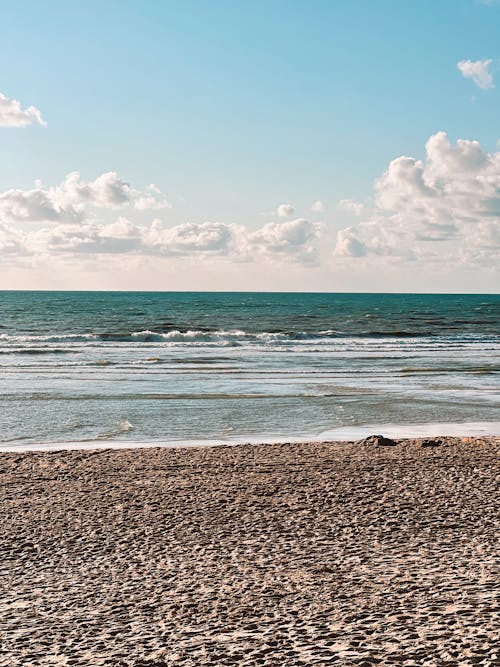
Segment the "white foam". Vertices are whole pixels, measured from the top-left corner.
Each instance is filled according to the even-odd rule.
[[[498,422],[476,422],[454,423],[432,423],[410,424],[373,424],[364,426],[342,427],[324,431],[319,436],[319,440],[357,440],[376,433],[396,438],[412,437],[427,437],[450,436],[460,437],[465,436],[500,436],[500,421]]]
[[[1,333],[0,336],[0,341],[9,341],[22,343],[34,341],[39,342],[51,342],[74,341],[88,340],[97,339],[99,335],[92,333],[58,334],[21,335],[14,335]]]
[[[213,446],[225,446],[289,443],[339,441],[358,440],[373,434],[381,434],[395,438],[406,438],[452,436],[458,437],[475,436],[487,436],[500,437],[500,421],[490,422],[439,423],[415,424],[375,424],[352,427],[341,427],[314,434],[304,435],[297,437],[236,436],[231,438],[155,441],[94,440],[82,441],[71,441],[48,443],[32,443],[0,444],[0,452],[56,451],[65,450],[89,450],[100,449],[167,448]]]

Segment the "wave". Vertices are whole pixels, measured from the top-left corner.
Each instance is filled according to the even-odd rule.
[[[38,334],[34,335],[18,334],[0,334],[0,341],[11,342],[17,342],[21,343],[26,342],[43,342],[50,343],[71,341],[80,342],[98,339],[100,334],[94,333],[75,333],[73,334]]]
[[[156,331],[146,329],[132,332],[103,332],[60,334],[51,333],[30,335],[0,333],[0,353],[40,354],[55,353],[63,353],[79,344],[90,345],[115,343],[120,344],[162,343],[171,345],[236,347],[243,345],[254,345],[277,346],[338,343],[344,345],[349,342],[366,346],[372,342],[388,343],[392,342],[407,346],[412,344],[421,345],[426,342],[433,347],[438,346],[500,344],[500,337],[489,334],[469,334],[437,335],[429,331],[393,330],[365,330],[354,332],[343,332],[332,329],[324,329],[316,331],[246,331],[239,329],[228,330],[190,329],[172,329],[168,331]],[[63,349],[59,346],[65,343],[68,347]],[[48,346],[41,349],[41,345]]]
[[[131,422],[125,419],[116,422],[116,427],[108,431],[102,433],[96,436],[96,440],[106,440],[115,438],[128,432],[134,430],[134,426]]]
[[[190,342],[206,342],[204,341],[223,342],[240,341],[253,336],[245,331],[239,330],[226,331],[224,330],[206,331],[202,330],[191,330],[183,331],[175,329],[167,332],[155,332],[148,330],[134,332],[130,334],[131,339],[150,341]]]
[[[263,400],[280,400],[326,398],[336,396],[345,396],[346,394],[369,393],[366,388],[335,387],[334,391],[330,390],[320,391],[309,390],[288,393],[284,392],[263,393],[258,391],[237,393],[233,392],[180,393],[124,393],[119,395],[90,393],[82,394],[69,394],[42,392],[24,394],[24,399],[35,402],[60,401],[70,402],[91,401],[105,402],[128,401],[188,401]],[[116,423],[120,432],[124,432],[135,428],[127,419]],[[12,402],[19,401],[19,394],[5,394],[1,397],[4,402]]]
[[[0,354],[38,355],[51,354],[67,354],[73,352],[69,349],[57,348],[20,348],[18,349],[8,348],[6,349],[0,349]]]
[[[415,374],[413,375],[428,374],[464,373],[481,374],[495,374],[500,372],[500,366],[495,365],[485,366],[471,366],[469,367],[458,364],[456,366],[444,367],[407,367],[399,369],[401,374]]]
[[[457,334],[446,336],[438,336],[428,331],[379,330],[375,331],[342,332],[332,329],[316,331],[266,331],[222,330],[189,329],[187,330],[174,329],[166,332],[157,332],[149,330],[115,334],[111,333],[96,334],[97,338],[102,341],[127,342],[160,342],[190,344],[205,343],[216,343],[222,345],[237,345],[249,343],[280,344],[288,344],[326,341],[327,342],[337,341],[373,339],[396,341],[402,339],[428,340],[433,345],[442,341],[447,344],[451,342],[461,343],[466,342],[500,342],[500,338],[496,336],[476,334]]]

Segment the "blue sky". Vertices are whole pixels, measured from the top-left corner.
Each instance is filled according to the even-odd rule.
[[[40,110],[48,126],[1,128],[0,190],[29,189],[37,178],[47,187],[59,184],[68,172],[78,171],[87,182],[110,170],[140,190],[154,182],[172,205],[160,218],[168,225],[214,221],[257,230],[272,219],[271,213],[281,203],[292,203],[298,217],[309,219],[311,202],[320,199],[327,207],[320,219],[332,233],[350,224],[349,215],[336,204],[345,198],[367,203],[374,199],[373,183],[398,155],[424,159],[426,141],[436,132],[445,131],[453,144],[459,138],[479,141],[484,152],[496,152],[499,137],[500,5],[464,0],[432,2],[288,0],[120,1],[72,3],[55,1],[3,5],[0,29],[0,93]],[[487,61],[497,87],[483,90],[461,74],[456,65],[460,60]],[[328,286],[321,276],[314,280],[314,287]],[[147,224],[147,214],[139,213],[138,224]]]

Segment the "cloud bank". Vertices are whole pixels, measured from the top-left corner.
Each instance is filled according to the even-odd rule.
[[[347,199],[341,200],[337,207],[353,216],[353,224],[334,232],[335,213],[327,224],[298,217],[290,204],[279,206],[273,220],[255,227],[213,220],[171,224],[160,218],[170,206],[161,190],[152,184],[143,189],[137,188],[112,171],[87,181],[77,172],[70,173],[57,185],[48,188],[37,182],[31,189],[10,189],[0,193],[0,254],[4,266],[26,266],[40,261],[47,267],[62,262],[76,269],[91,260],[105,266],[112,260],[126,269],[132,257],[191,260],[200,269],[212,266],[215,259],[238,266],[245,264],[251,273],[250,264],[268,264],[316,267],[349,275],[362,270],[371,275],[390,266],[418,266],[422,269],[455,271],[500,266],[500,152],[488,152],[476,141],[459,139],[453,146],[445,132],[438,132],[427,140],[424,160],[402,155],[391,161],[383,174],[375,181],[373,194],[365,204]],[[325,212],[323,204],[314,207],[314,212]]]
[[[22,108],[20,102],[14,99],[10,99],[0,92],[0,127],[25,127],[32,124],[38,124],[42,126],[47,125],[42,117],[41,113],[35,106],[30,106],[25,109]]]
[[[338,231],[334,253],[337,258],[388,257],[434,263],[473,266],[483,263],[493,265],[500,260],[500,152],[489,153],[476,141],[460,140],[453,146],[444,132],[438,132],[427,140],[425,162],[405,155],[392,160],[384,174],[375,182],[375,207],[371,215],[356,225]]]
[[[318,251],[316,243],[322,231],[321,226],[302,219],[298,219],[280,223],[270,223],[255,231],[250,231],[245,226],[217,222],[185,223],[174,226],[168,226],[158,219],[147,225],[136,224],[120,216],[115,222],[104,225],[86,221],[82,223],[64,223],[27,231],[20,230],[11,225],[0,224],[0,251],[11,256],[40,257],[99,255],[135,255],[170,257],[196,257],[200,259],[219,257],[238,262],[252,262],[256,260],[293,262],[304,265],[316,265],[318,261]]]
[[[11,189],[0,193],[0,251],[4,257],[34,257],[55,258],[65,256],[139,255],[169,257],[228,258],[237,262],[250,262],[255,260],[290,261],[305,265],[316,265],[319,257],[317,241],[322,231],[322,225],[300,218],[268,223],[255,231],[241,225],[207,221],[199,223],[190,222],[169,226],[157,217],[147,224],[141,224],[128,218],[134,214],[171,207],[162,193],[155,185],[150,185],[144,190],[137,189],[113,172],[104,173],[93,180],[85,181],[77,171],[67,175],[59,185],[47,188],[38,183],[31,189]],[[105,222],[116,211],[123,211],[128,217],[121,215],[113,222]],[[286,215],[289,219],[295,209],[287,204]]]

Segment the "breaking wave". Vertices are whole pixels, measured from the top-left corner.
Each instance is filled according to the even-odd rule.
[[[34,355],[62,353],[75,350],[75,347],[114,344],[133,344],[139,346],[143,343],[158,343],[170,346],[195,347],[205,346],[214,347],[263,346],[263,347],[298,346],[312,349],[312,345],[322,346],[335,344],[340,346],[353,345],[367,350],[379,346],[386,349],[431,346],[435,349],[448,348],[478,347],[482,349],[498,349],[500,344],[497,336],[474,334],[463,334],[440,336],[420,332],[400,331],[378,331],[346,333],[331,329],[316,331],[266,331],[256,332],[239,329],[229,330],[173,329],[162,332],[146,329],[132,332],[96,332],[92,333],[15,335],[0,333],[0,354],[29,354]]]

